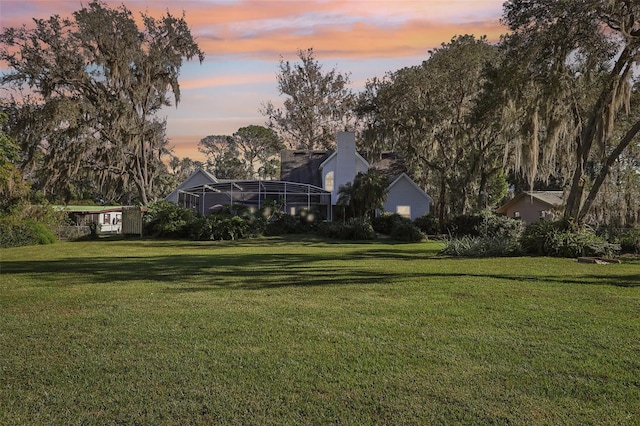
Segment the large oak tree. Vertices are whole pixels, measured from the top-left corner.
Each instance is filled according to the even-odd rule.
[[[155,198],[154,179],[165,169],[160,157],[167,152],[164,120],[156,116],[157,111],[171,103],[170,94],[176,104],[180,101],[179,73],[184,60],[196,57],[202,62],[204,56],[192,36],[184,17],[175,17],[168,12],[158,19],[142,13],[140,29],[131,11],[123,5],[114,9],[99,1],[92,1],[68,18],[53,16],[48,19],[34,19],[34,27],[6,28],[0,35],[0,59],[9,64],[9,71],[0,77],[3,86],[15,88],[15,93],[3,99],[3,105],[9,112],[11,124],[8,128],[24,153],[22,165],[27,173],[40,176],[44,189],[67,185],[80,174],[89,175],[104,193],[122,191],[132,185],[136,188],[138,201],[146,205]]]
[[[533,181],[538,176],[545,177],[561,173],[566,177],[569,187],[565,218],[579,225],[586,220],[607,177],[618,159],[631,153],[630,148],[640,133],[640,108],[631,99],[638,89],[638,68],[640,57],[640,2],[633,0],[513,0],[505,2],[503,21],[510,31],[502,43],[508,60],[501,70],[505,78],[506,115],[517,117],[521,125],[519,134],[512,146],[517,167]]]

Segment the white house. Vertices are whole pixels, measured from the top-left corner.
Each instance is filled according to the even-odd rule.
[[[354,180],[358,172],[366,172],[371,168],[375,168],[381,171],[389,180],[388,196],[383,208],[384,212],[397,213],[412,220],[430,212],[432,198],[427,194],[407,175],[401,162],[391,154],[386,155],[378,162],[371,164],[356,151],[355,132],[339,132],[337,136],[337,148],[335,152],[312,151],[296,151],[286,150],[282,152],[281,171],[281,179],[291,181],[308,183],[318,185],[331,193],[331,204],[335,206],[338,200],[338,195],[340,187]]]

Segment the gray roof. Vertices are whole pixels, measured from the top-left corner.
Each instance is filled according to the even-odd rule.
[[[280,179],[283,181],[296,182],[322,187],[322,176],[319,168],[323,161],[332,154],[332,151],[285,150],[284,150],[281,153],[281,174]]]
[[[551,207],[557,207],[561,206],[564,202],[564,191],[526,191],[519,194],[501,206],[496,210],[496,213],[505,213],[507,210],[509,208],[520,200],[525,197],[531,197],[537,199]]]
[[[320,165],[335,151],[282,150],[281,155],[281,174],[280,179],[284,181],[304,183],[321,187],[323,186]],[[381,172],[388,179],[390,183],[403,173],[407,172],[404,162],[398,154],[390,152],[382,154],[380,158],[374,162],[370,162],[370,168],[374,168]]]

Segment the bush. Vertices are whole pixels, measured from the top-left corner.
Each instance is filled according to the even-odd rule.
[[[50,244],[56,242],[56,237],[46,224],[28,219],[24,220],[16,217],[3,217],[0,221],[0,247],[14,247],[30,245],[45,244]]]
[[[318,226],[317,233],[322,236],[334,239],[349,240],[372,240],[376,238],[376,234],[372,226],[367,220],[354,218],[349,220],[347,223],[339,222],[327,222]]]
[[[521,240],[522,249],[528,254],[562,257],[605,256],[611,256],[620,250],[620,245],[607,242],[603,237],[598,236],[590,229],[573,230],[568,228],[564,222],[560,221],[540,221],[528,225],[523,234]]]
[[[461,215],[454,218],[448,228],[449,233],[456,237],[465,236],[478,236],[490,238],[504,238],[518,240],[523,233],[525,226],[522,221],[494,214],[488,211],[481,212],[468,215]]]
[[[279,213],[272,216],[269,222],[266,224],[265,235],[276,235],[293,234],[303,232],[304,229],[300,222],[300,217],[295,217],[285,213]]]
[[[476,237],[464,236],[449,239],[440,253],[447,255],[466,257],[484,257],[507,256],[515,256],[521,253],[520,247],[517,241],[509,238],[501,237]]]
[[[376,217],[372,220],[371,224],[374,230],[379,233],[386,235],[391,235],[392,230],[394,225],[398,223],[405,222],[410,222],[409,220],[396,213],[385,213],[381,215]]]
[[[440,225],[439,221],[437,217],[431,214],[425,214],[415,219],[414,224],[420,231],[427,235],[434,235],[440,233]]]
[[[620,238],[621,251],[625,253],[631,253],[640,254],[640,228],[634,228],[628,230],[624,232]]]
[[[167,201],[161,201],[150,205],[147,214],[144,215],[145,228],[145,232],[149,235],[157,237],[180,238],[186,238],[190,235],[192,224],[197,216],[192,209],[186,208]]]
[[[403,221],[398,221],[394,223],[391,232],[390,236],[395,240],[409,242],[417,242],[421,241],[425,238],[421,231],[411,222],[407,220]]]

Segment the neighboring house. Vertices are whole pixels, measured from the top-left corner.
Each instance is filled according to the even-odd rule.
[[[166,199],[171,202],[192,208],[205,215],[221,205],[239,203],[260,208],[267,200],[277,200],[287,213],[295,214],[301,209],[317,208],[324,217],[333,219],[333,207],[337,204],[340,187],[352,181],[359,172],[367,172],[371,167],[379,170],[389,179],[389,192],[383,211],[397,213],[413,220],[430,211],[431,197],[409,178],[400,159],[392,154],[385,154],[378,162],[371,164],[356,151],[354,132],[340,132],[337,136],[337,150],[332,152],[318,151],[284,150],[281,154],[281,181],[260,180],[254,181],[219,180],[202,169],[197,170],[174,190]]]
[[[142,214],[146,212],[146,208],[137,206],[54,206],[55,209],[65,212],[74,225],[71,227],[88,227],[90,222],[99,224],[99,233],[104,234],[142,234]],[[78,236],[88,231],[83,231],[75,232]]]
[[[56,208],[66,213],[75,226],[88,226],[89,223],[95,223],[100,224],[100,233],[121,233],[122,225],[122,206],[57,206]]]
[[[520,219],[529,224],[543,219],[548,220],[552,220],[556,218],[564,202],[563,191],[526,191],[516,196],[497,209],[496,213],[512,218]]]

